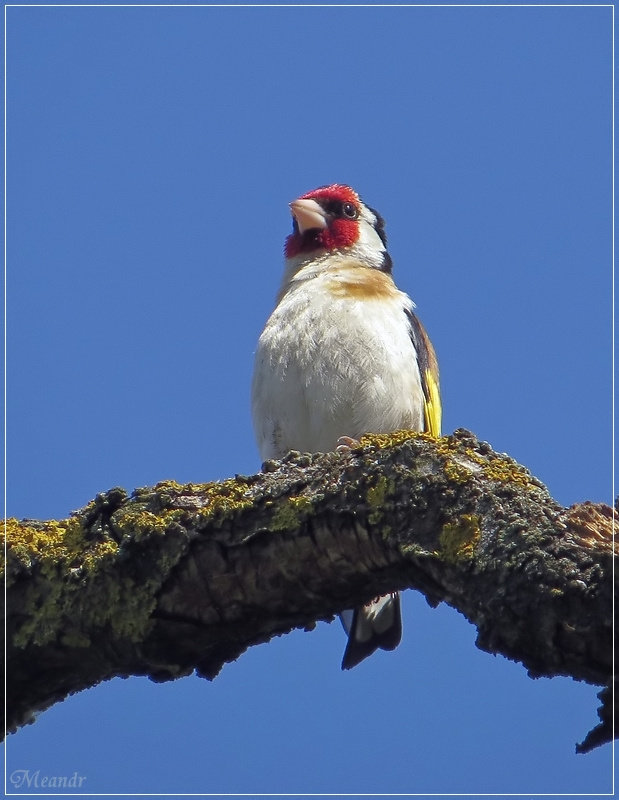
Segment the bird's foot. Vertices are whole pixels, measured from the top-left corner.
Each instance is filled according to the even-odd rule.
[[[338,438],[337,443],[336,450],[340,455],[344,455],[348,454],[354,450],[360,450],[362,447],[361,442],[353,438],[347,436],[343,436]]]

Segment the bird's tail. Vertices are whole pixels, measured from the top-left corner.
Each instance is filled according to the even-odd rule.
[[[345,610],[340,614],[340,618],[349,638],[342,662],[342,669],[351,669],[379,648],[386,650],[394,650],[400,642],[402,633],[400,603],[400,595],[396,592],[374,598],[363,606],[352,610]]]

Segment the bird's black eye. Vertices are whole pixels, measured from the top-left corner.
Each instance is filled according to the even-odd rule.
[[[356,219],[360,213],[357,208],[352,202],[344,202],[342,205],[341,212],[343,216],[349,219]]]

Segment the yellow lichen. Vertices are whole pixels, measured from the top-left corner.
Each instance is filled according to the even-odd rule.
[[[467,447],[465,451],[466,458],[475,464],[479,465],[482,474],[488,479],[503,482],[517,483],[524,486],[533,486],[530,473],[523,467],[513,460],[506,456],[494,453],[490,453],[487,457],[483,456],[473,448]]]
[[[25,556],[39,558],[43,556],[55,554],[60,550],[66,531],[66,521],[51,521],[35,526],[18,520],[14,518],[7,518],[6,523],[6,534],[7,548],[20,557]]]
[[[112,518],[114,528],[123,534],[137,538],[155,533],[164,535],[172,523],[181,520],[184,514],[183,509],[162,510],[157,515],[137,505],[125,507],[115,512]]]
[[[361,447],[374,446],[382,449],[399,445],[409,440],[422,439],[435,442],[437,454],[443,459],[445,474],[448,479],[457,483],[464,483],[473,475],[477,473],[491,480],[514,483],[530,487],[535,486],[527,470],[507,457],[492,453],[487,456],[481,454],[473,447],[462,447],[462,442],[447,436],[436,438],[430,434],[406,430],[402,430],[389,433],[363,435],[360,440]]]
[[[466,457],[471,461],[481,466],[486,465],[486,459],[478,452],[474,448],[468,447],[465,450]]]
[[[21,522],[14,518],[8,518],[6,524],[7,550],[21,562],[29,564],[37,560],[43,564],[64,562],[72,567],[81,566],[88,570],[94,570],[102,558],[115,554],[118,548],[117,543],[110,539],[98,540],[87,540],[84,534],[84,528],[78,516],[63,520],[50,520],[34,524],[27,521]]]
[[[529,487],[533,486],[530,473],[524,468],[515,462],[504,458],[497,457],[490,460],[490,462],[484,465],[483,472],[488,479],[502,482],[515,483]]]
[[[464,483],[470,479],[472,472],[468,470],[462,465],[451,459],[448,459],[444,465],[444,471],[447,478],[456,483]]]
[[[447,562],[454,563],[471,560],[474,555],[474,550],[481,536],[480,519],[477,515],[463,514],[456,522],[444,524],[439,537],[440,551],[438,555]]]
[[[399,445],[407,441],[419,439],[435,443],[437,453],[444,461],[445,473],[449,480],[461,483],[469,479],[471,472],[462,464],[453,457],[460,452],[460,446],[448,437],[438,438],[429,433],[406,430],[401,430],[390,433],[378,434],[369,434],[362,436],[360,442],[362,446],[373,446],[381,448],[386,448]],[[476,457],[470,460],[477,462]]]
[[[409,430],[399,430],[388,433],[369,433],[362,436],[360,442],[362,447],[372,446],[380,448],[386,448],[395,446],[403,443],[409,440],[419,438],[432,441],[436,441],[435,437],[427,433]]]
[[[168,491],[180,494],[194,488],[194,484],[180,484],[173,480],[164,480],[157,483],[154,488],[160,492]]]
[[[201,492],[207,502],[202,512],[209,517],[219,515],[227,516],[252,506],[252,501],[247,495],[247,483],[240,479],[230,479],[219,482],[215,482],[202,485]]]

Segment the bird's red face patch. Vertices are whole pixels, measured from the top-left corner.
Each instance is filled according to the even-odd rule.
[[[310,253],[322,249],[330,251],[342,249],[351,246],[357,241],[359,233],[358,218],[360,200],[355,191],[346,185],[334,184],[329,186],[321,187],[307,193],[300,198],[314,200],[324,209],[327,220],[327,227],[323,228],[309,229],[301,233],[295,220],[293,232],[287,237],[285,245],[285,254],[288,259],[302,253]]]
[[[356,192],[349,186],[341,184],[332,184],[332,185],[320,187],[305,194],[299,199],[313,199],[320,202],[322,198],[331,201],[350,202],[357,205],[361,201]]]

